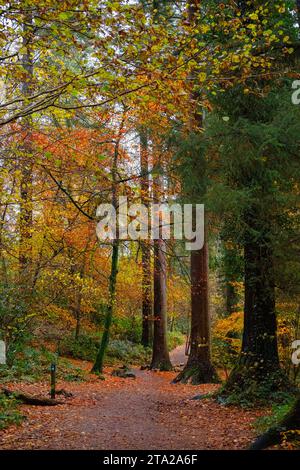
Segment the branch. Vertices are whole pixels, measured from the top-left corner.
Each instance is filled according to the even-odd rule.
[[[81,206],[79,204],[72,196],[64,187],[52,174],[44,165],[43,167],[46,172],[58,187],[69,199],[76,208],[86,217],[90,220],[94,221],[95,219],[96,218],[92,216],[83,210]]]

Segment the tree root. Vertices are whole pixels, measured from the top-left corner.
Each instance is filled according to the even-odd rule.
[[[240,361],[232,371],[227,381],[218,394],[219,398],[229,404],[240,404],[242,403],[250,405],[254,403],[262,405],[268,403],[272,400],[277,401],[281,399],[283,394],[290,394],[295,392],[295,387],[290,382],[288,378],[283,371],[277,368],[272,368],[272,364],[263,367],[256,363],[245,364]]]
[[[198,366],[192,366],[186,365],[185,367],[177,376],[173,381],[173,383],[181,383],[185,384],[189,383],[195,385],[207,383],[220,383],[216,372],[213,366],[209,365]]]
[[[152,362],[149,368],[149,370],[152,370],[157,371],[155,370],[162,371],[169,371],[173,370],[173,366],[172,365],[169,361],[165,360],[160,360],[162,361],[158,361]]]

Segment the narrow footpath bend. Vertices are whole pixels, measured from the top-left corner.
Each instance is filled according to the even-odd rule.
[[[104,450],[147,449],[151,450],[178,449],[243,449],[253,440],[254,434],[251,424],[261,413],[254,411],[245,411],[231,407],[227,408],[216,403],[210,399],[192,400],[193,396],[213,391],[217,385],[192,386],[188,385],[175,385],[170,382],[175,376],[174,372],[160,373],[135,369],[136,379],[125,379],[113,377],[108,373],[105,382],[93,376],[89,382],[79,383],[60,383],[58,387],[62,387],[74,393],[74,398],[66,400],[65,404],[54,407],[39,407],[21,406],[27,418],[19,427],[13,426],[0,433],[0,449],[99,449]],[[184,362],[184,348],[174,350],[171,357],[175,364]],[[41,385],[24,384],[21,389],[34,393],[41,392]],[[47,390],[47,384],[42,384],[43,391]]]

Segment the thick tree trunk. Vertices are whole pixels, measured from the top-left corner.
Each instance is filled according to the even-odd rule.
[[[164,240],[160,239],[154,241],[154,327],[153,350],[152,361],[150,367],[152,369],[171,370],[172,366],[170,361],[167,343],[167,308],[166,285],[166,246]]]
[[[177,376],[174,382],[190,382],[195,384],[200,383],[208,383],[217,381],[216,373],[211,363],[210,344],[210,328],[208,286],[208,253],[207,236],[202,249],[191,251],[191,335],[190,339],[191,345],[190,354],[186,365],[182,372]],[[203,119],[198,107],[198,92],[192,90],[191,95],[190,133],[200,132],[203,125]],[[188,5],[188,16],[190,24],[195,24],[197,20],[197,13],[199,12],[201,3],[200,0],[195,0]],[[196,194],[196,200],[199,199],[200,194]],[[190,78],[194,78],[194,73],[192,73]],[[204,172],[201,177],[205,178]]]
[[[152,296],[151,261],[151,248],[150,243],[147,239],[141,242],[142,260],[142,331],[141,342],[145,347],[149,346],[152,334],[151,328],[152,324],[151,322],[152,316]],[[140,144],[141,176],[141,203],[148,207],[149,203],[150,190],[149,183],[149,172],[148,151],[147,132],[143,130],[140,133]]]
[[[201,250],[195,250],[191,252],[191,328],[190,345],[191,343],[190,354],[187,363],[183,371],[176,377],[175,382],[190,382],[194,384],[217,382],[217,376],[211,362],[210,339],[210,325],[208,295],[208,248],[206,242]]]
[[[268,222],[262,220],[260,215],[254,210],[250,221],[248,215],[245,219],[248,227],[248,233],[245,238],[244,251],[245,276],[244,325],[242,348],[237,364],[232,371],[224,388],[222,394],[248,395],[250,399],[261,395],[267,399],[270,393],[280,390],[288,390],[292,387],[280,368],[277,343],[277,328],[275,306],[275,288],[273,266],[272,244],[267,234]],[[259,239],[257,233],[261,234]]]
[[[273,270],[273,260],[271,247],[268,244],[262,245],[256,242],[250,242],[245,244],[244,248],[245,268],[245,287],[244,328],[242,348],[244,355],[249,357],[252,362],[252,358],[269,367],[272,363],[274,368],[279,368],[279,361],[276,334],[277,327],[276,323],[275,302],[275,290]]]

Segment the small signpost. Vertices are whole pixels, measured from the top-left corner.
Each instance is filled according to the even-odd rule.
[[[0,340],[0,364],[1,364],[5,365],[6,363],[6,345],[4,341]]]
[[[52,363],[50,368],[51,374],[51,388],[50,393],[51,399],[55,399],[56,393],[56,364],[54,363]]]

